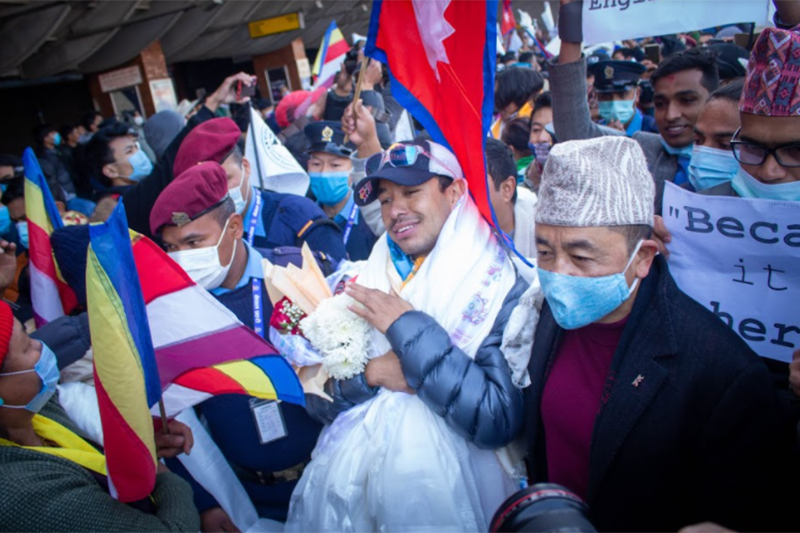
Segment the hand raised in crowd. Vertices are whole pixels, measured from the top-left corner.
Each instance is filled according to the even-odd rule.
[[[215,112],[221,104],[229,104],[233,103],[242,104],[250,101],[250,97],[246,96],[241,98],[237,98],[236,82],[240,82],[249,87],[255,85],[257,81],[255,76],[242,72],[240,72],[225,79],[216,91],[209,96],[206,100],[205,105],[210,111]]]
[[[671,242],[671,235],[667,229],[662,216],[658,215],[655,215],[652,236],[652,240],[658,244],[659,251],[667,260],[669,257],[669,252],[666,246]]]
[[[367,66],[362,84],[362,90],[373,90],[376,85],[380,84],[383,78],[382,64],[374,59],[370,59]]]
[[[800,396],[800,348],[799,350],[794,351],[792,360],[789,366],[790,374],[789,378],[791,390],[796,394],[794,395]]]
[[[410,394],[415,394],[415,391],[409,387],[402,370],[399,359],[394,351],[390,350],[385,354],[369,361],[365,369],[364,375],[367,382],[371,387],[382,387],[395,392],[404,392]]]
[[[389,294],[376,289],[370,289],[356,283],[348,283],[345,289],[346,294],[353,298],[358,304],[350,305],[349,309],[354,313],[367,321],[381,333],[385,334],[391,325],[405,312],[413,310],[412,306],[393,292]]]
[[[181,453],[190,454],[192,448],[194,443],[191,429],[184,424],[176,420],[172,420],[168,425],[169,435],[157,430],[155,437],[158,458],[173,458]]]
[[[240,533],[240,531],[232,521],[227,513],[221,507],[216,507],[206,510],[200,514],[201,522],[201,531],[205,533],[229,532]]]
[[[381,147],[379,142],[374,118],[367,107],[365,108],[362,101],[358,100],[357,102],[352,103],[346,108],[342,118],[342,129],[345,134],[349,136],[349,140],[357,147],[358,157],[363,159],[381,151]]]
[[[5,289],[13,283],[16,275],[17,266],[16,255],[16,244],[0,239],[0,290]]]

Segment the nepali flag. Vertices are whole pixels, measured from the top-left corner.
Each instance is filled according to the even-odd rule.
[[[101,420],[110,494],[123,502],[134,502],[149,497],[155,486],[157,461],[155,447],[153,422],[149,409],[161,399],[161,386],[142,291],[138,282],[123,204],[120,202],[107,222],[90,226],[90,244],[87,256],[86,286],[88,314],[94,358],[94,380]]]
[[[29,254],[31,297],[35,322],[38,327],[69,313],[77,306],[77,299],[73,291],[63,279],[54,258],[50,240],[50,236],[54,230],[61,228],[64,224],[34,152],[30,147],[23,152],[23,161],[25,172],[24,194],[29,240]]]
[[[335,21],[332,21],[323,38],[312,69],[312,74],[316,76],[314,87],[316,89],[322,86],[328,88],[333,85],[335,75],[339,71],[349,49],[349,46],[345,40],[343,35],[337,26]]]
[[[502,14],[501,21],[501,31],[504,36],[509,34],[511,32],[516,28],[516,22],[511,5],[511,0],[503,0]]]
[[[366,54],[388,65],[392,79],[392,93],[399,103],[419,121],[431,136],[432,140],[449,148],[456,156],[463,170],[472,195],[482,215],[497,227],[489,197],[484,145],[490,126],[493,112],[497,37],[497,0],[374,0],[373,5]]]

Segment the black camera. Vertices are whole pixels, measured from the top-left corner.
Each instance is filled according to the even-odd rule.
[[[588,508],[581,498],[559,484],[540,483],[517,492],[504,501],[495,514],[490,524],[490,532],[528,533],[565,532],[595,532],[596,530],[587,518]]]

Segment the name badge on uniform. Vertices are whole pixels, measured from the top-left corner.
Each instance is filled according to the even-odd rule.
[[[251,398],[249,403],[258,431],[261,444],[266,444],[285,437],[289,434],[288,433],[281,411],[279,403],[275,401]]]

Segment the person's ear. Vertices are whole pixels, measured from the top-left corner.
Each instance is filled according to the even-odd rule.
[[[516,176],[510,176],[501,183],[500,191],[503,198],[506,202],[510,202],[512,199],[516,190],[517,185],[516,180]]]
[[[231,231],[235,239],[239,239],[243,237],[243,220],[241,215],[237,213],[234,213],[229,220],[228,225],[229,231]]]
[[[103,166],[102,168],[102,172],[107,178],[111,179],[115,179],[120,177],[120,175],[116,163],[111,163]]]
[[[658,246],[656,242],[648,239],[643,241],[634,260],[635,265],[634,270],[636,278],[645,279],[649,273],[651,267],[658,250]]]
[[[451,208],[453,208],[461,197],[465,194],[467,186],[465,179],[455,179],[449,188],[451,191],[450,200]]]

